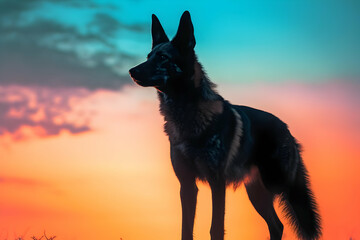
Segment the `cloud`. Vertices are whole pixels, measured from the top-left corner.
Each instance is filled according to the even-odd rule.
[[[4,19],[8,17],[18,17],[24,12],[34,8],[37,1],[30,0],[28,1],[1,1],[0,4],[0,18],[2,18]]]
[[[41,137],[45,137],[57,135],[64,131],[74,134],[82,133],[92,130],[88,125],[90,116],[86,113],[74,112],[72,104],[73,101],[88,95],[88,91],[77,89],[68,90],[64,89],[38,88],[10,87],[0,87],[0,135],[10,134],[14,140],[21,140],[26,139],[29,135]]]
[[[110,89],[116,89],[127,83],[131,83],[126,76],[119,75],[113,68],[102,61],[104,59],[109,58],[113,55],[105,53],[103,57],[100,53],[92,58],[82,60],[73,52],[66,52],[48,47],[42,47],[30,44],[13,42],[0,47],[0,84],[7,85],[18,84],[28,86],[66,87],[85,87],[89,89],[105,88]],[[99,61],[96,57],[100,58]]]
[[[109,8],[109,5],[100,5],[91,1],[73,1],[29,0],[27,1],[8,1],[0,2],[0,85],[14,85],[12,84],[31,86],[62,87],[84,87],[90,89],[104,88],[109,89],[118,89],[131,82],[127,72],[128,67],[137,62],[137,56],[130,55],[123,52],[116,46],[116,39],[122,30],[141,33],[146,29],[143,24],[125,24],[108,14],[90,11],[90,20],[81,22],[80,26],[63,22],[57,19],[46,17],[39,13],[44,4],[60,5],[80,9],[94,8],[98,10]]]
[[[145,32],[148,30],[148,26],[143,24],[125,24],[120,22],[112,16],[105,13],[97,13],[89,24],[90,27],[93,28],[97,29],[102,33],[107,35],[113,37],[115,33],[121,29],[123,29],[136,32],[141,32],[139,33]]]
[[[89,8],[89,9],[108,8],[115,10],[119,10],[117,6],[112,4],[98,4],[90,0],[86,1],[78,0],[64,0],[60,1],[56,0],[28,0],[24,1],[0,1],[0,16],[4,17],[11,16],[18,16],[22,14],[27,11],[31,10],[40,6],[45,3],[55,4],[67,6],[75,8],[80,8],[84,9]]]

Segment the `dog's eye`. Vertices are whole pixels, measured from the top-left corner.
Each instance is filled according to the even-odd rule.
[[[169,58],[165,55],[160,55],[160,59],[163,60],[165,60]]]

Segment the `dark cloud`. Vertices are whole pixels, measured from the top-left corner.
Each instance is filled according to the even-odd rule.
[[[103,60],[113,55],[110,53],[105,53],[86,59],[81,59],[73,51],[62,51],[53,48],[20,42],[10,42],[5,45],[0,45],[0,83],[7,85],[18,84],[28,86],[68,87],[85,87],[89,89],[107,88],[108,89],[118,89],[124,84],[130,82],[127,76],[123,76],[115,72],[114,68],[106,64]],[[125,58],[128,56],[114,56],[114,58]]]
[[[119,10],[118,6],[111,4],[98,4],[90,0],[85,1],[83,0],[60,0],[62,1],[56,0],[28,0],[24,1],[4,0],[0,0],[0,18],[8,16],[14,17],[12,16],[17,17],[25,12],[33,9],[40,6],[45,3],[48,3],[61,5],[75,8],[88,9],[106,9]]]
[[[116,45],[117,32],[123,30],[141,33],[146,28],[140,24],[124,24],[113,17],[104,13],[96,13],[88,23],[83,23],[85,29],[80,30],[77,26],[66,24],[55,19],[44,18],[38,14],[30,18],[24,16],[39,8],[45,3],[52,4],[58,4],[81,9],[85,8],[102,9],[113,6],[101,5],[91,1],[76,1],[68,0],[64,1],[46,0],[28,0],[26,1],[0,1],[0,85],[9,85],[14,84],[30,86],[65,87],[84,87],[90,89],[106,88],[111,89],[117,89],[131,82],[126,69],[137,61],[137,57],[123,53]]]
[[[35,40],[39,40],[42,42],[49,38],[56,38],[60,37],[61,40],[65,40],[68,38],[73,38],[82,40],[95,41],[100,41],[106,43],[106,41],[99,36],[95,36],[91,34],[83,34],[78,31],[74,26],[68,26],[54,20],[47,19],[43,18],[38,18],[28,23],[18,23],[6,24],[0,25],[3,34],[3,41],[5,37],[16,39],[26,38],[26,42],[32,42]]]
[[[31,0],[27,1],[16,1],[2,0],[4,1],[0,1],[0,19],[4,19],[8,17],[14,18],[18,18],[19,16],[20,15],[27,11],[32,9],[35,7],[36,7],[38,1]]]
[[[57,135],[64,130],[72,134],[76,134],[86,132],[92,130],[88,125],[90,115],[85,113],[74,112],[71,102],[72,99],[80,98],[86,96],[88,92],[80,89],[76,90],[74,89],[70,90],[66,89],[36,88],[10,87],[0,87],[0,136],[8,133],[12,135],[14,140],[21,140],[27,138],[27,133],[22,132],[21,128],[25,127],[37,129],[32,133],[40,137],[44,137]]]
[[[89,24],[89,27],[97,29],[100,32],[109,36],[113,37],[119,30],[124,29],[131,31],[138,32],[145,32],[149,29],[147,25],[141,24],[125,24],[120,22],[116,19],[110,15],[103,13],[97,13]]]
[[[98,12],[116,8],[109,5],[101,5],[92,1],[68,0],[63,1],[49,0],[0,1],[0,135],[9,135],[15,140],[21,140],[34,135],[41,137],[58,135],[64,130],[72,134],[76,134],[91,131],[88,120],[92,117],[87,113],[75,112],[74,106],[70,103],[72,99],[91,93],[87,90],[106,89],[118,89],[131,82],[127,72],[127,65],[131,65],[136,62],[137,57],[124,53],[117,47],[116,42],[121,31],[129,31],[137,33],[141,33],[144,28],[140,25],[125,24],[110,15]],[[64,8],[76,8],[76,10],[86,10],[92,17],[86,22],[75,24],[66,23],[55,18],[44,17],[41,10],[45,4],[60,5]],[[29,130],[30,134],[25,131]]]
[[[114,36],[118,31],[120,28],[120,23],[113,17],[108,15],[108,14],[99,13],[94,16],[93,20],[89,23],[89,27],[94,30],[97,31],[101,32],[108,36],[114,37]]]

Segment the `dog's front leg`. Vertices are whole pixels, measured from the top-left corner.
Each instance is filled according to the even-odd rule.
[[[177,177],[180,183],[180,192],[182,211],[182,240],[193,240],[193,231],[196,206],[198,189],[196,185],[196,176],[189,159],[185,157],[180,149],[171,145],[171,159],[174,170]]]
[[[198,189],[195,182],[195,178],[193,181],[187,181],[181,182],[181,187],[180,192],[182,208],[182,240],[192,240],[193,238],[193,232],[195,213],[196,209],[197,195]]]
[[[223,240],[224,238],[224,225],[225,203],[225,195],[226,189],[225,180],[221,179],[219,179],[215,181],[210,183],[210,185],[212,193],[212,221],[210,233],[211,237],[211,240]]]

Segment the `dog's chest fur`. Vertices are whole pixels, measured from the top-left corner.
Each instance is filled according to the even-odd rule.
[[[170,99],[165,95],[160,97],[161,102],[160,107],[161,112],[164,116],[166,122],[164,127],[172,146],[196,169],[196,174],[198,178],[209,181],[213,178],[224,174],[224,169],[226,165],[226,159],[231,146],[231,142],[234,136],[234,130],[236,123],[232,112],[229,106],[230,104],[221,99],[217,100],[211,100],[185,101]]]

